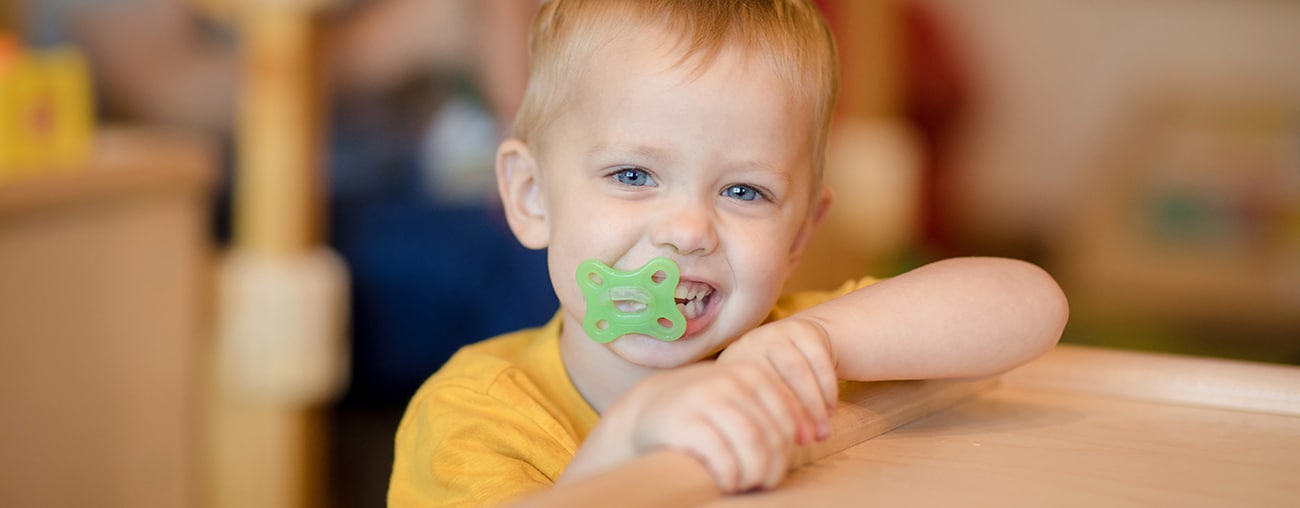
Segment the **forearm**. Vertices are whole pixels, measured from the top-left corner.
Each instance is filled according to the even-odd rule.
[[[600,422],[584,440],[557,483],[570,483],[592,475],[635,458],[636,454],[630,435],[632,431],[630,426],[634,424],[622,413],[615,411],[603,415]]]
[[[841,379],[867,380],[973,377],[1000,373],[1035,358],[1056,344],[1068,316],[1068,305],[1059,287],[1048,274],[1032,264],[1014,260],[994,258],[959,258],[937,262],[805,310],[791,317],[811,319],[826,330],[835,353],[837,374]]]

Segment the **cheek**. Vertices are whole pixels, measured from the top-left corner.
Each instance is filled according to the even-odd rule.
[[[765,221],[733,229],[733,233],[728,235],[732,247],[730,257],[732,266],[744,266],[751,270],[757,270],[761,273],[782,274],[787,271],[795,241],[795,229],[782,222],[774,221]]]
[[[751,242],[745,248],[733,250],[729,262],[747,293],[759,301],[764,301],[780,293],[791,268],[790,257],[787,253],[789,246],[774,235],[770,235],[761,242]]]
[[[552,283],[562,306],[575,316],[581,316],[585,307],[585,299],[576,281],[577,268],[586,259],[598,259],[609,265],[619,260],[634,241],[635,236],[630,232],[633,228],[610,213],[596,213],[590,202],[584,205],[570,205],[558,211],[552,232],[552,240],[548,248],[548,265]]]
[[[584,315],[585,301],[581,290],[577,285],[575,278],[577,262],[569,263],[571,256],[566,256],[551,250],[549,267],[552,283],[561,307],[567,312],[572,314],[579,319]]]

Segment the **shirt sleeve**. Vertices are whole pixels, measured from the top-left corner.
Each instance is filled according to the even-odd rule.
[[[549,415],[524,400],[506,400],[494,393],[481,393],[465,387],[452,386],[431,390],[416,396],[399,426],[395,442],[395,461],[388,494],[388,506],[393,507],[473,506],[497,505],[552,485],[573,453],[566,444],[547,431]]]
[[[847,281],[839,287],[830,291],[819,291],[797,292],[782,296],[777,302],[765,321],[769,322],[779,320],[821,303],[847,294],[858,289],[874,284],[879,280],[871,276],[860,279]]]

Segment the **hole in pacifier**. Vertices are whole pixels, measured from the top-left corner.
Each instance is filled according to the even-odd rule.
[[[603,284],[603,279],[595,272],[589,272],[588,277],[590,281],[594,284],[598,286]]]
[[[654,273],[651,277],[652,281],[657,284],[662,283],[667,277],[666,271],[660,270]]]
[[[595,325],[597,329],[604,330],[608,329],[609,325],[609,322],[605,320],[598,320]]]
[[[657,320],[659,325],[665,328],[672,329],[673,325],[672,321],[667,318],[662,317]]]

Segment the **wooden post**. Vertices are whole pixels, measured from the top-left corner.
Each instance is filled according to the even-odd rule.
[[[347,376],[347,350],[344,334],[347,310],[347,275],[341,262],[322,242],[324,169],[322,143],[324,122],[317,20],[325,0],[238,0],[232,8],[244,54],[236,136],[238,152],[235,182],[233,246],[222,261],[217,280],[218,297],[209,446],[209,505],[217,507],[305,507],[323,504],[323,406],[339,392]]]
[[[0,32],[7,32],[20,39],[22,38],[23,27],[22,18],[24,10],[23,7],[23,0],[9,0],[4,2],[0,2]]]
[[[903,8],[899,0],[837,0],[832,2],[829,8],[840,54],[841,68],[841,91],[838,109],[838,116],[856,119],[874,119],[898,115],[901,111],[903,28]]]
[[[239,247],[277,256],[291,256],[320,242],[321,209],[320,205],[321,157],[320,76],[313,44],[315,37],[313,5],[298,5],[294,2],[248,2],[238,15],[244,60],[237,126],[238,165],[236,177],[234,240]]]

